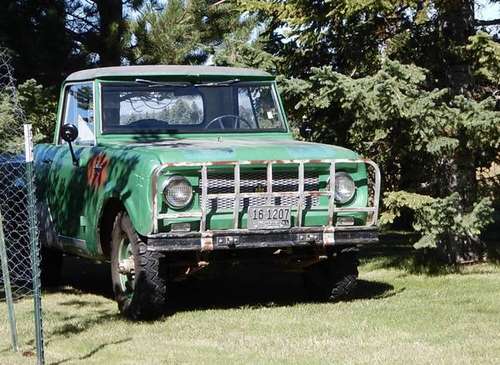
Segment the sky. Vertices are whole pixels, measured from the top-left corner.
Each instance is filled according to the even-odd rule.
[[[479,4],[476,9],[476,18],[483,20],[488,20],[500,18],[500,3],[493,4],[488,1],[489,0],[479,0],[478,2]]]

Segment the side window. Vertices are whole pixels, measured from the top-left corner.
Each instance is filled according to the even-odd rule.
[[[63,124],[72,124],[77,126],[79,134],[75,144],[93,144],[95,139],[94,132],[94,116],[93,93],[93,83],[86,83],[84,84],[78,84],[69,86],[66,90]]]

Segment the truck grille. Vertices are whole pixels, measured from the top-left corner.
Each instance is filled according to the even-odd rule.
[[[210,227],[214,211],[221,210],[232,213],[232,233],[246,233],[250,230],[242,225],[240,211],[246,207],[271,204],[289,205],[297,209],[293,212],[295,220],[293,226],[305,231],[313,228],[304,226],[304,221],[310,212],[306,208],[317,206],[324,202],[327,225],[323,228],[328,237],[326,244],[332,244],[335,219],[338,213],[367,213],[367,221],[361,227],[377,226],[381,178],[380,169],[373,161],[365,159],[322,159],[320,160],[255,160],[233,161],[164,163],[154,170],[153,177],[153,231],[158,234],[160,220],[174,221],[181,219],[200,219],[201,250],[213,250],[213,232]],[[370,206],[337,206],[334,199],[335,188],[327,188],[320,182],[319,175],[334,179],[339,164],[362,165],[373,170],[374,197]],[[200,172],[200,181],[196,190],[200,197],[200,208],[187,211],[161,211],[158,193],[162,187],[159,177],[167,171],[173,173],[186,168]],[[272,187],[273,193],[267,194],[268,182]],[[239,206],[234,206],[234,198],[240,201]],[[235,181],[240,182],[235,190]]]
[[[261,171],[241,172],[240,181],[240,193],[248,193],[263,192],[262,197],[243,198],[240,202],[240,211],[248,209],[251,206],[257,206],[268,205],[269,202],[265,194],[267,188],[266,171]],[[207,190],[208,194],[234,193],[234,177],[232,173],[208,173],[208,186]],[[273,192],[297,192],[299,188],[298,183],[298,173],[293,171],[289,172],[284,172],[274,171],[272,187]],[[212,211],[229,210],[233,209],[234,198],[219,197],[207,200],[206,211]],[[304,191],[315,191],[319,190],[319,180],[318,173],[306,171],[304,175]],[[298,204],[298,197],[277,197],[273,199],[272,205],[278,205],[296,207]],[[305,198],[305,207],[308,208],[314,207],[319,205],[319,197],[309,196]]]

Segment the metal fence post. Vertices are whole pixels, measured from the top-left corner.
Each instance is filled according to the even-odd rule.
[[[8,266],[8,261],[5,241],[4,237],[3,224],[3,218],[0,211],[0,254],[1,266],[3,277],[4,287],[7,307],[8,309],[8,315],[11,333],[11,339],[12,343],[13,351],[18,352],[18,343],[17,330],[16,319],[14,309],[12,292],[10,280],[10,276]]]
[[[25,149],[26,163],[26,174],[28,197],[29,236],[31,247],[31,261],[33,281],[34,306],[35,328],[35,336],[37,359],[37,364],[42,365],[45,363],[44,354],[43,331],[42,317],[41,296],[40,265],[38,243],[35,189],[34,183],[33,160],[33,145],[31,124],[24,124]]]

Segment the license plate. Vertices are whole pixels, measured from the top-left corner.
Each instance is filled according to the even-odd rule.
[[[248,229],[276,229],[289,228],[291,225],[291,211],[290,207],[263,206],[261,207],[249,207],[248,212]]]

